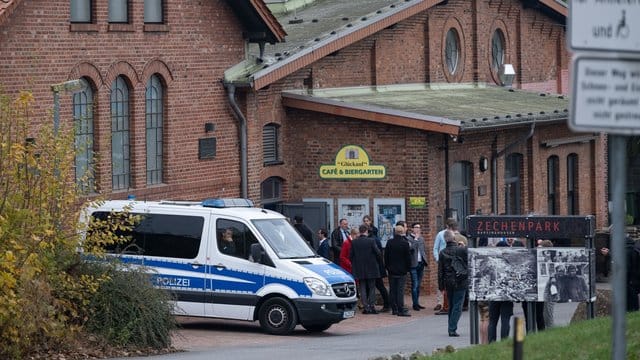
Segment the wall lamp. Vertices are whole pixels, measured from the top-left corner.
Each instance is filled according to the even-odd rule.
[[[502,86],[507,87],[511,87],[513,83],[516,73],[512,64],[503,64],[500,69],[499,76]]]
[[[81,79],[76,79],[60,83],[51,85],[51,91],[53,92],[54,100],[54,109],[53,130],[54,136],[57,136],[59,127],[60,106],[59,99],[59,93],[62,92],[74,94],[75,93],[83,91],[87,89],[88,85],[86,81]]]

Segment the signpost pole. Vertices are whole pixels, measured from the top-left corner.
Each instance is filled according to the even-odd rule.
[[[612,359],[617,360],[622,360],[626,358],[626,341],[625,337],[626,327],[626,265],[625,242],[625,220],[624,197],[626,186],[626,137],[619,135],[612,135],[610,138],[611,143],[612,197],[613,202],[612,217],[612,233],[611,250],[613,262],[613,268],[612,291],[613,295],[612,316]]]

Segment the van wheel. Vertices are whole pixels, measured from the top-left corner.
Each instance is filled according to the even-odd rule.
[[[293,331],[297,323],[297,315],[295,310],[289,301],[278,297],[269,299],[261,306],[259,314],[260,325],[267,333],[277,335],[286,335]]]
[[[330,324],[316,324],[302,325],[307,331],[312,332],[320,332],[324,331],[328,329],[333,325],[329,323]]]

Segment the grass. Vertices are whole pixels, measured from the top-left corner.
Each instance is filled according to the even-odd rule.
[[[558,359],[610,359],[612,352],[612,317],[603,317],[591,320],[583,321],[564,327],[553,328],[526,336],[524,340],[523,358],[528,360],[535,359],[547,360]],[[435,355],[427,358],[430,360],[434,359],[453,360],[459,359],[490,360],[513,359],[513,338],[486,345],[480,345],[459,350],[454,353]],[[627,359],[632,360],[640,360],[640,312],[627,313],[626,333]]]

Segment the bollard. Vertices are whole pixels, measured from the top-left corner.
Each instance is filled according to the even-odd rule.
[[[525,333],[524,328],[524,320],[520,317],[514,317],[514,339],[513,360],[523,360],[523,346]]]

